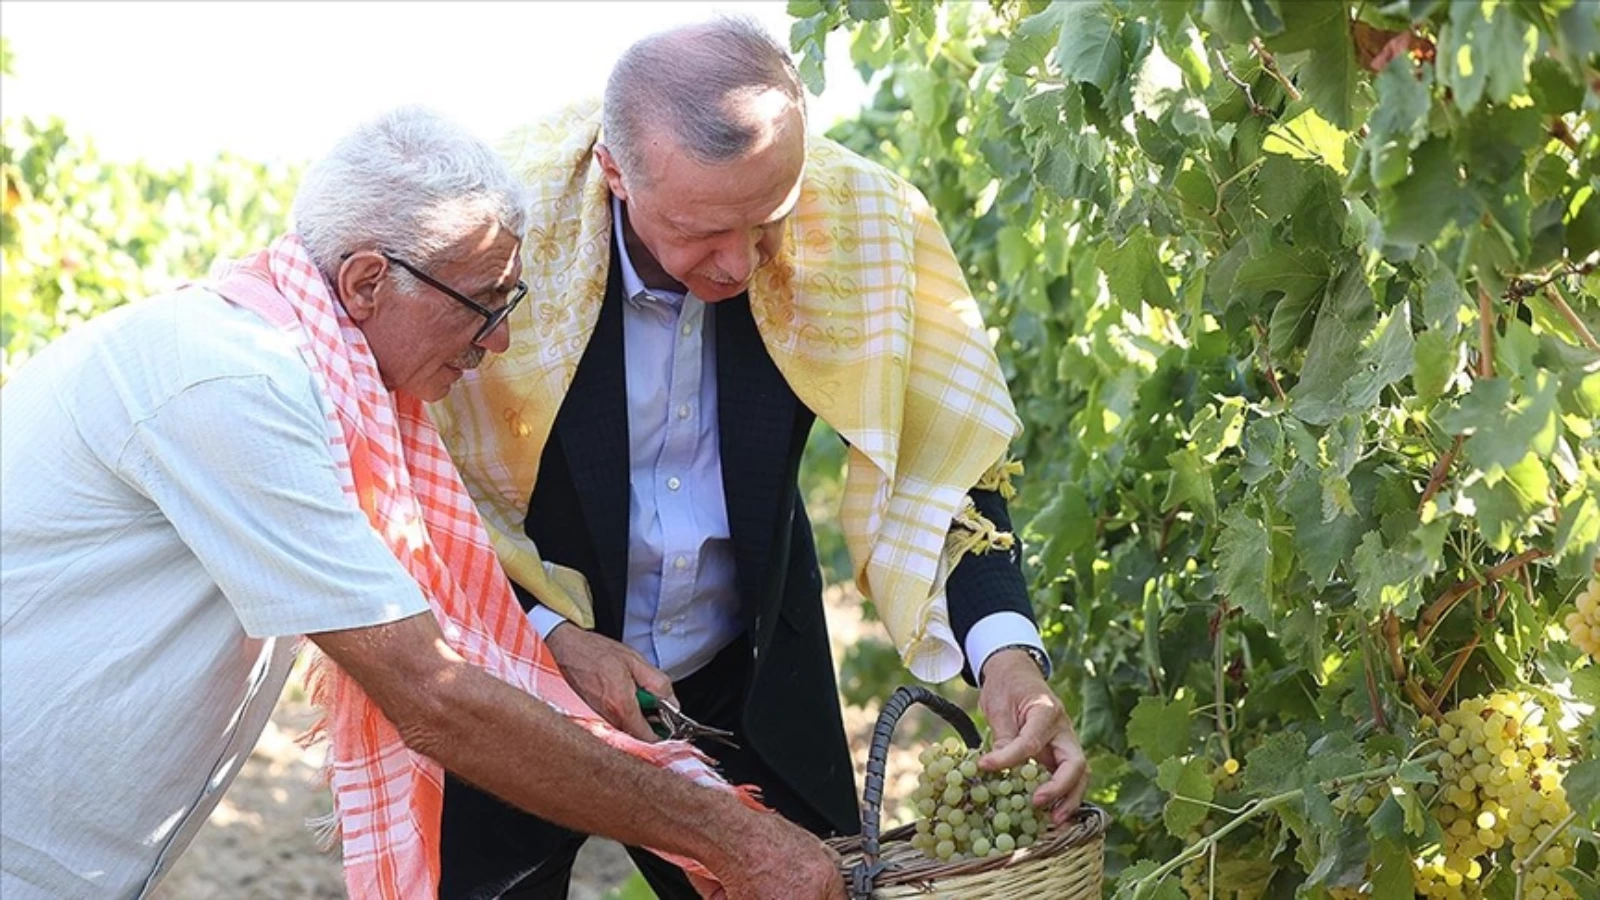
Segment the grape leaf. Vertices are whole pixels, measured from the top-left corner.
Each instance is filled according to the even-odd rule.
[[[1360,269],[1352,267],[1340,274],[1318,314],[1300,380],[1289,393],[1293,413],[1303,421],[1315,425],[1326,424],[1348,411],[1343,399],[1347,385],[1360,369],[1362,342],[1370,332],[1377,315],[1370,290]]]
[[[1132,234],[1120,245],[1109,242],[1103,245],[1095,258],[1096,265],[1106,274],[1108,286],[1113,296],[1129,311],[1140,310],[1141,302],[1170,309],[1173,304],[1173,295],[1158,257],[1155,239],[1146,230]]]
[[[1562,784],[1566,791],[1569,806],[1579,817],[1578,821],[1593,828],[1600,824],[1600,759],[1590,759],[1578,763],[1568,770],[1563,779]]]
[[[1589,571],[1600,549],[1600,478],[1591,474],[1585,479],[1576,483],[1562,500],[1560,519],[1555,535],[1553,556],[1564,574],[1575,576]]]
[[[1466,223],[1476,218],[1482,210],[1481,201],[1465,186],[1451,141],[1446,138],[1435,138],[1424,142],[1411,155],[1411,174],[1392,188],[1380,191],[1379,217],[1386,241],[1399,245],[1413,245],[1431,242],[1450,226]]]
[[[1271,732],[1257,747],[1246,755],[1243,776],[1245,788],[1252,796],[1263,797],[1293,789],[1301,783],[1300,773],[1305,765],[1308,743],[1304,733],[1290,731]]]
[[[1169,702],[1158,696],[1142,696],[1130,715],[1127,727],[1127,737],[1131,747],[1142,752],[1154,762],[1162,763],[1187,751],[1190,746],[1190,721],[1194,708],[1193,698],[1186,694]]]
[[[1314,110],[1307,110],[1285,124],[1272,126],[1262,144],[1263,151],[1287,156],[1299,160],[1314,161],[1331,168],[1341,176],[1347,174],[1346,149],[1350,134],[1323,118]]]
[[[1414,616],[1422,604],[1421,583],[1427,572],[1417,555],[1386,547],[1379,532],[1373,530],[1365,535],[1357,549],[1353,561],[1356,597],[1364,610],[1373,615],[1392,611],[1403,619]]]
[[[1411,855],[1402,840],[1376,840],[1372,850],[1372,866],[1373,870],[1371,893],[1372,900],[1411,900],[1416,894],[1413,880]]]
[[[1503,103],[1524,90],[1526,84],[1529,25],[1508,4],[1460,3],[1453,5],[1451,18],[1440,30],[1437,57],[1441,82],[1452,90],[1456,104],[1465,111],[1475,108],[1486,94],[1497,103]]]
[[[1209,809],[1206,805],[1214,799],[1214,786],[1207,774],[1207,763],[1197,756],[1186,761],[1173,757],[1162,762],[1158,770],[1158,785],[1172,795],[1163,810],[1163,820],[1170,834],[1183,839],[1206,818]]]
[[[1272,553],[1268,532],[1262,523],[1249,515],[1240,504],[1236,504],[1223,515],[1221,533],[1217,540],[1216,564],[1219,590],[1231,602],[1257,621],[1270,626],[1273,622],[1270,593]]]
[[[1122,48],[1111,12],[1105,3],[1098,0],[1086,0],[1082,2],[1059,4],[1061,8],[1059,38],[1053,58],[1063,77],[1070,81],[1086,82],[1094,85],[1103,92],[1108,92],[1121,77],[1123,70]]]
[[[1439,399],[1459,369],[1460,359],[1455,342],[1448,334],[1438,330],[1430,330],[1418,336],[1414,349],[1414,360],[1412,384],[1418,398],[1424,402],[1432,402]]]
[[[1285,53],[1305,52],[1304,59],[1298,61],[1295,74],[1307,101],[1333,125],[1346,130],[1352,127],[1356,85],[1360,71],[1351,34],[1348,5],[1340,0],[1294,0],[1283,5],[1283,32],[1268,39],[1267,46],[1276,52]]]
[[[1453,434],[1469,436],[1464,446],[1466,458],[1483,471],[1493,475],[1523,460],[1530,452],[1545,458],[1553,452],[1559,429],[1556,379],[1541,371],[1536,373],[1530,394],[1515,398],[1511,381],[1503,378],[1482,378],[1475,381],[1469,393],[1440,417],[1440,425]]]
[[[1213,518],[1216,513],[1216,499],[1212,481],[1212,466],[1203,459],[1199,450],[1192,446],[1168,455],[1167,460],[1173,471],[1166,496],[1162,504],[1163,510],[1169,510],[1188,504],[1207,518]]]
[[[1060,39],[1065,11],[1065,4],[1052,4],[1043,10],[1022,20],[1011,35],[1002,59],[1002,65],[1014,75],[1023,75],[1036,68],[1042,67],[1051,50]]]

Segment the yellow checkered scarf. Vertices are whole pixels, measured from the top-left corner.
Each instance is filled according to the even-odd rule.
[[[812,138],[802,192],[778,257],[758,271],[749,288],[751,312],[767,350],[799,400],[850,442],[848,469],[840,517],[860,590],[873,600],[905,664],[920,678],[939,682],[958,673],[963,661],[950,625],[943,583],[961,553],[1007,545],[1010,537],[975,533],[967,489],[1005,474],[1004,453],[1020,427],[1007,387],[954,254],[925,199],[910,184],[828,140]],[[588,588],[578,573],[542,562],[522,526],[546,440],[597,320],[606,290],[612,232],[609,190],[592,152],[599,138],[600,106],[587,102],[511,134],[501,152],[533,190],[533,207],[522,256],[531,299],[513,316],[513,347],[464,378],[432,413],[511,577],[553,609],[587,627],[594,625]]]

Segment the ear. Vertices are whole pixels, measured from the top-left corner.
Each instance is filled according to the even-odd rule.
[[[378,303],[377,293],[383,287],[388,263],[380,254],[370,251],[360,251],[344,260],[337,274],[336,285],[339,297],[353,322],[362,323],[373,315]]]
[[[612,194],[622,201],[627,203],[628,198],[621,171],[609,150],[604,144],[597,144],[594,151]]]

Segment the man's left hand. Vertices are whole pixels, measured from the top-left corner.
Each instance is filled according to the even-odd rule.
[[[1062,826],[1080,805],[1088,786],[1088,766],[1068,714],[1059,698],[1052,692],[1031,657],[1024,650],[1008,649],[995,652],[985,661],[981,675],[980,705],[991,727],[994,749],[979,760],[980,769],[991,771],[1018,766],[1033,758],[1052,772],[1051,778],[1034,793],[1033,803],[1043,809],[1050,809],[1053,823]]]

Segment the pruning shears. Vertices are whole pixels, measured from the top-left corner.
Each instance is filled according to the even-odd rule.
[[[636,690],[636,697],[646,720],[658,736],[664,739],[694,741],[701,739],[716,741],[734,749],[740,746],[734,741],[732,732],[704,725],[682,713],[677,704],[668,699],[658,697],[641,687]]]

